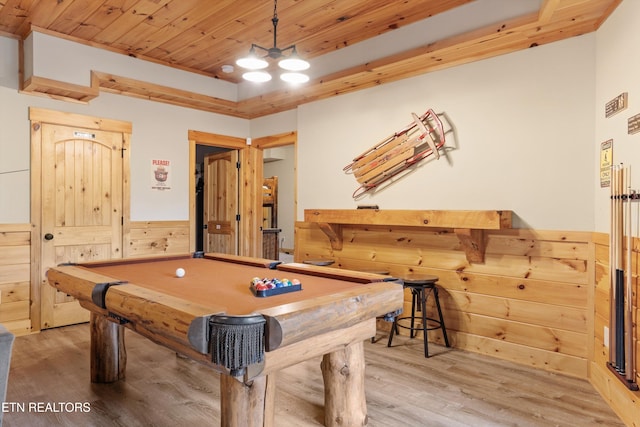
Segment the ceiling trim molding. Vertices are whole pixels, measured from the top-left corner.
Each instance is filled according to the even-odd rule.
[[[280,90],[241,100],[237,102],[93,70],[91,88],[72,87],[34,76],[22,92],[79,102],[86,102],[98,95],[96,90],[231,116],[247,119],[252,119],[297,108],[300,105],[329,98],[459,65],[465,64],[546,44],[595,31],[622,0],[615,0],[603,13],[601,2],[567,2],[563,0],[544,0],[540,11],[451,37],[317,78],[302,86]]]

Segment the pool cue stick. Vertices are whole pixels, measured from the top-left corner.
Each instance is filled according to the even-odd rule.
[[[615,165],[612,164],[610,168],[610,221],[609,244],[609,300],[610,304],[609,309],[609,331],[610,331],[608,339],[609,343],[609,364],[615,357],[614,347],[615,341],[612,326],[613,300],[613,287],[614,275],[613,271],[614,265],[614,255],[613,251],[614,245],[614,228],[615,204],[614,199],[615,177]]]
[[[617,203],[617,187],[618,165],[611,165],[611,171],[610,194],[611,201],[610,224],[610,257],[609,261],[610,265],[610,282],[609,295],[610,301],[609,330],[609,362],[610,366],[615,367],[616,355],[616,341],[615,314],[616,310],[615,301],[616,260],[616,235]]]
[[[632,193],[631,184],[631,167],[628,165],[626,174],[627,194],[626,200],[627,204],[626,210],[627,216],[626,222],[627,228],[627,271],[625,295],[625,300],[626,304],[624,312],[625,316],[625,328],[626,332],[625,339],[625,363],[626,380],[634,382],[633,331],[633,318],[632,320],[633,305],[632,248],[633,244],[632,233],[632,220],[631,197]]]
[[[625,361],[624,358],[624,336],[624,271],[623,265],[624,237],[624,213],[623,198],[625,179],[625,169],[623,165],[620,165],[617,181],[618,205],[617,215],[618,214],[617,222],[616,243],[616,279],[615,288],[616,310],[615,314],[616,328],[616,369],[622,374],[624,374]]]
[[[614,305],[613,290],[613,285],[615,278],[615,254],[614,250],[615,244],[614,238],[615,230],[615,225],[614,223],[616,215],[615,197],[616,179],[616,165],[611,165],[611,172],[609,186],[609,197],[610,201],[609,208],[609,366],[615,358],[615,340],[614,336],[615,332],[613,322]]]
[[[630,189],[630,168],[624,168],[623,164],[611,166],[610,190],[611,194],[610,213],[610,249],[609,253],[610,269],[609,298],[610,296],[609,335],[609,360],[606,364],[613,374],[632,391],[638,391],[640,388],[635,381],[635,359],[633,316],[633,261],[632,208],[628,206],[624,207],[624,202],[631,203],[637,196],[636,192]],[[626,260],[624,249],[625,240],[623,235],[627,229]],[[629,189],[629,194],[624,194],[625,187]],[[627,277],[624,274],[626,265]]]
[[[615,370],[620,373],[623,368],[624,346],[623,341],[624,333],[622,328],[621,313],[622,306],[621,303],[622,296],[621,291],[621,285],[624,280],[624,272],[622,268],[623,238],[623,217],[622,194],[622,189],[624,185],[624,166],[620,163],[616,169],[615,206],[616,204],[614,239],[615,243],[614,250],[614,267],[615,279],[613,284],[614,288],[614,306],[613,319],[615,343],[614,347],[615,351],[615,357],[613,361]]]

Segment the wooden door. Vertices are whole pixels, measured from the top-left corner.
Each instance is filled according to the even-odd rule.
[[[238,242],[238,179],[238,150],[230,150],[223,153],[206,156],[204,162],[204,222],[207,226],[204,238],[204,252],[218,252],[230,254],[237,254]]]
[[[41,328],[47,328],[88,321],[90,312],[81,308],[76,300],[56,290],[47,283],[45,275],[48,268],[61,263],[73,263],[122,257],[123,189],[123,133],[43,123],[41,131],[41,186],[42,190],[41,209],[41,261],[42,265],[41,300]]]

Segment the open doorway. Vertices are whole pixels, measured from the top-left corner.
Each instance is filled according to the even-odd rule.
[[[234,191],[237,195],[237,210],[240,216],[235,218],[237,247],[236,254],[244,256],[259,256],[261,252],[262,240],[260,233],[260,227],[261,215],[257,215],[261,208],[262,162],[262,150],[251,146],[246,139],[197,131],[189,130],[189,202],[190,250],[196,251],[196,237],[203,229],[196,230],[197,219],[196,196],[196,189],[198,182],[196,174],[196,154],[198,145],[222,148],[237,154],[237,162],[227,162],[234,165],[234,169],[238,175],[238,183]],[[201,222],[207,222],[204,217]],[[219,224],[221,229],[224,224]],[[217,154],[209,154],[210,157]]]
[[[263,153],[263,176],[265,181],[264,189],[267,193],[271,184],[274,188],[271,195],[275,200],[271,203],[263,203],[263,216],[264,220],[263,231],[263,244],[266,253],[271,254],[273,247],[278,253],[270,257],[285,262],[293,262],[295,211],[295,144],[290,144],[283,146],[265,149]],[[266,196],[264,200],[269,200]]]
[[[263,238],[262,233],[263,217],[262,213],[264,176],[263,171],[263,151],[272,148],[290,145],[296,146],[297,138],[297,132],[291,132],[252,139],[246,139],[197,131],[189,130],[189,146],[190,184],[189,218],[190,228],[190,249],[195,251],[196,245],[196,235],[202,230],[196,230],[197,219],[196,196],[196,149],[198,145],[223,148],[236,151],[238,155],[239,178],[238,193],[238,208],[239,216],[237,220],[238,230],[238,246],[237,253],[242,256],[261,257],[263,252]],[[295,195],[295,180],[293,180],[294,189],[291,193],[294,200],[293,212],[297,210]]]

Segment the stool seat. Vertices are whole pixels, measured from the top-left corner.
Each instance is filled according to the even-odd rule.
[[[412,296],[412,301],[411,316],[396,317],[392,325],[387,346],[391,347],[394,334],[398,334],[398,327],[404,328],[410,330],[410,338],[414,338],[415,331],[423,330],[424,350],[425,357],[429,358],[428,347],[428,330],[441,329],[446,347],[450,347],[443,316],[439,300],[438,289],[435,283],[439,280],[438,276],[430,275],[421,275],[408,277],[403,279],[403,287],[411,290]],[[427,317],[427,299],[432,293],[437,311],[438,319]],[[411,321],[409,326],[398,323],[398,322]],[[419,327],[415,326],[416,319],[420,320],[421,324]],[[420,315],[415,315],[418,310]]]
[[[306,264],[318,266],[328,266],[334,264],[335,260],[321,259],[308,259],[303,261],[304,264]]]
[[[418,276],[414,276],[408,277],[403,279],[405,287],[408,287],[414,285],[418,285],[420,286],[430,284],[435,284],[439,279],[439,277],[434,275],[422,275]]]

